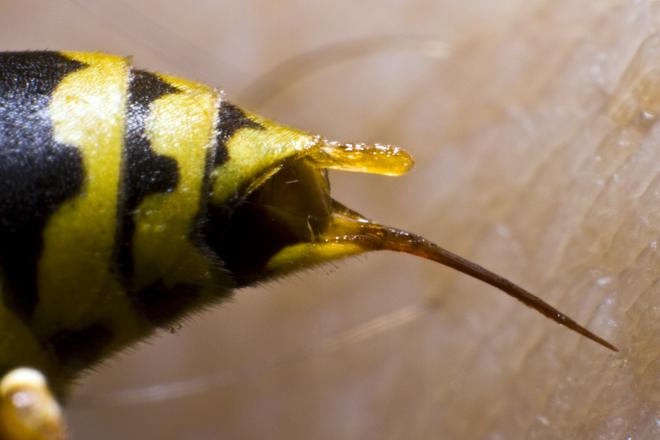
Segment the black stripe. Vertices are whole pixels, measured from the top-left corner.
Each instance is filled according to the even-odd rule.
[[[212,183],[211,176],[214,169],[215,157],[217,150],[217,141],[213,148],[207,149],[205,158],[204,173],[201,184],[200,198],[197,212],[192,222],[191,231],[189,237],[192,244],[199,250],[200,254],[206,257],[208,262],[213,268],[220,267],[217,257],[213,253],[208,247],[206,243],[205,232],[205,228],[207,224],[209,205],[212,193]]]
[[[218,122],[216,144],[216,152],[214,162],[214,168],[224,164],[229,158],[227,143],[230,138],[241,128],[248,128],[262,130],[266,128],[246,117],[245,113],[238,107],[224,100],[220,106],[218,116]]]
[[[203,220],[197,222],[194,239],[197,246],[215,265],[226,265],[222,251],[225,247],[219,243],[227,238],[229,220],[234,208],[228,204],[216,205],[212,203],[206,203]],[[227,143],[240,129],[245,128],[259,130],[265,130],[264,126],[248,118],[240,108],[227,101],[222,101],[218,110],[218,120],[215,155],[210,172],[227,162],[229,158]],[[210,174],[204,178],[208,181],[208,193],[203,196],[208,200],[211,193]],[[248,235],[254,232],[247,230]],[[232,237],[238,240],[239,237]]]
[[[129,89],[128,108],[126,125],[122,194],[123,200],[121,204],[118,237],[118,266],[123,279],[126,283],[132,278],[134,268],[132,244],[135,227],[134,215],[141,202],[150,194],[172,192],[176,187],[179,179],[177,163],[175,159],[158,154],[153,151],[145,128],[150,115],[150,106],[155,100],[168,94],[179,93],[179,91],[152,73],[136,70],[132,73]]]
[[[239,129],[245,127],[257,129],[265,129],[261,125],[247,118],[241,109],[228,102],[223,100],[218,107],[215,144],[213,149],[209,149],[206,156],[204,174],[201,187],[199,209],[193,221],[190,237],[191,241],[196,247],[207,259],[213,268],[222,267],[218,257],[209,247],[206,236],[209,225],[209,204],[212,194],[212,181],[211,176],[215,168],[225,163],[229,158],[226,143]]]
[[[55,52],[20,52],[16,53],[0,53],[0,263],[4,270],[3,303],[21,318],[28,319],[32,314],[38,302],[37,281],[37,263],[43,247],[43,230],[48,219],[63,202],[79,193],[83,184],[84,170],[80,152],[74,147],[54,142],[52,123],[47,112],[53,92],[65,76],[87,66]]]
[[[191,311],[200,302],[202,291],[201,286],[188,283],[177,283],[167,287],[164,282],[160,279],[137,292],[131,298],[134,306],[140,315],[147,319],[152,324],[156,326],[163,326]]]
[[[57,359],[61,368],[66,372],[70,374],[78,373],[82,370],[92,366],[103,358],[114,338],[114,333],[111,327],[98,323],[78,330],[62,329],[49,338],[43,343],[44,347],[53,353]]]

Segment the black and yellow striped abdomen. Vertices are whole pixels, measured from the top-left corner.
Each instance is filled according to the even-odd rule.
[[[58,52],[0,53],[0,264],[2,271],[2,306],[0,315],[0,366],[1,372],[22,364],[42,368],[57,385],[108,353],[127,344],[195,307],[227,293],[232,286],[217,256],[208,247],[202,234],[211,191],[211,173],[228,158],[226,140],[244,125],[258,127],[233,106],[222,101],[220,93],[204,85],[133,69],[127,59],[99,54]]]
[[[394,146],[336,143],[279,125],[229,104],[220,92],[198,83],[133,69],[127,59],[103,54],[60,52],[0,53],[0,374],[24,365],[44,372],[59,396],[80,371],[186,313],[225,298],[232,290],[338,258],[374,250],[390,250],[412,254],[445,264],[498,288],[554,320],[611,349],[616,348],[517,285],[414,234],[376,224],[331,198],[326,173],[327,168],[398,176],[409,169],[413,161],[406,152]],[[4,406],[15,409],[10,398],[0,399],[0,420]]]

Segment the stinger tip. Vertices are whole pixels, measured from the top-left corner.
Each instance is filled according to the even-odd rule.
[[[333,228],[327,232],[327,241],[346,242],[355,244],[366,250],[388,250],[406,253],[434,261],[452,268],[495,287],[552,320],[614,352],[619,352],[617,347],[580,325],[575,321],[538,297],[505,278],[477,264],[455,254],[415,234],[373,223],[340,204],[336,202],[334,210]]]

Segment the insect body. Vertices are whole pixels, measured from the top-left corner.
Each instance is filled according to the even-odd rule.
[[[0,431],[8,438],[52,438],[62,434],[59,418],[42,377],[46,377],[55,397],[62,399],[73,379],[95,363],[192,311],[224,300],[233,290],[320,263],[372,250],[392,250],[413,254],[445,264],[503,290],[536,310],[609,348],[614,347],[516,285],[413,234],[373,223],[330,198],[325,169],[337,169],[399,176],[409,169],[413,161],[405,151],[393,146],[337,143],[281,126],[232,105],[219,92],[204,85],[131,68],[127,59],[102,54],[61,52],[0,53],[0,259],[2,304],[0,308],[0,375],[6,375],[0,387]],[[20,395],[44,397],[31,405],[18,405]]]

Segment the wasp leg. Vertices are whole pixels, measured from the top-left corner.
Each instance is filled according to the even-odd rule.
[[[66,438],[65,430],[61,408],[52,394],[43,375],[39,371],[28,368],[17,368],[7,373],[0,382],[0,440],[62,440]]]

